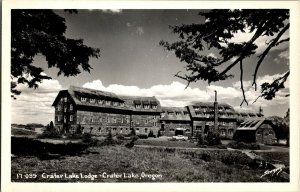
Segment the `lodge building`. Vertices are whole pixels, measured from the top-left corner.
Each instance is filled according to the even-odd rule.
[[[215,101],[210,103],[199,102],[183,107],[161,107],[159,100],[155,97],[145,97],[123,96],[108,92],[80,87],[71,86],[66,90],[61,90],[52,104],[55,108],[55,127],[64,133],[75,133],[79,126],[84,131],[96,135],[104,135],[110,132],[113,134],[129,134],[133,128],[138,135],[147,135],[151,132],[157,136],[158,132],[162,135],[170,136],[177,135],[195,136],[200,133],[205,134],[209,129],[213,129],[217,125],[221,137],[231,139],[237,127],[237,120],[240,118],[255,117],[259,117],[259,114],[250,113],[237,113],[230,105],[223,103],[219,104]]]

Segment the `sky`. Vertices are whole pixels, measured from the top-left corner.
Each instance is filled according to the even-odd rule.
[[[117,10],[79,10],[77,14],[70,14],[60,10],[55,10],[56,13],[65,18],[67,28],[65,36],[69,38],[82,39],[86,45],[100,49],[100,59],[90,58],[90,64],[93,69],[91,73],[83,72],[75,77],[69,77],[57,76],[58,69],[48,69],[46,59],[41,55],[34,57],[34,65],[42,66],[45,74],[51,76],[52,80],[44,80],[38,89],[29,89],[22,85],[17,85],[22,94],[12,101],[12,123],[24,124],[29,123],[38,123],[47,124],[54,119],[54,109],[51,105],[60,90],[65,89],[72,85],[112,92],[121,95],[144,96],[156,96],[160,101],[162,106],[185,106],[194,101],[214,102],[214,90],[218,91],[218,101],[229,104],[239,111],[250,111],[257,112],[260,106],[263,108],[265,116],[271,116],[275,115],[283,117],[289,107],[289,98],[284,96],[289,90],[289,78],[284,89],[277,94],[276,98],[270,101],[259,99],[256,103],[251,103],[259,96],[260,90],[255,91],[251,84],[255,63],[258,59],[258,55],[265,49],[268,39],[264,37],[257,40],[258,48],[257,54],[244,61],[244,85],[249,105],[240,106],[242,99],[242,93],[240,89],[239,74],[239,67],[237,66],[230,71],[234,78],[209,85],[205,82],[199,81],[186,88],[186,82],[173,76],[179,71],[184,72],[185,63],[179,61],[173,53],[165,51],[158,43],[162,40],[173,42],[178,40],[178,36],[172,33],[169,26],[204,22],[204,18],[198,15],[199,10]],[[269,53],[260,68],[257,83],[270,82],[275,78],[286,72],[289,68],[289,43],[284,43]],[[241,42],[251,39],[251,33],[237,33],[232,42]],[[212,56],[216,54],[213,50],[207,50],[207,54]],[[288,36],[290,32],[286,32],[283,38]]]

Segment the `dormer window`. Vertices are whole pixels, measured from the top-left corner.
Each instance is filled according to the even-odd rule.
[[[90,99],[90,103],[95,103],[95,99]]]
[[[152,109],[157,109],[157,105],[152,105]]]
[[[86,98],[85,97],[81,97],[81,101],[84,102],[86,102]]]
[[[144,109],[149,109],[151,107],[147,104],[145,104],[144,107]]]
[[[106,101],[106,103],[105,101],[106,105],[110,105],[111,103],[111,101]]]
[[[120,106],[123,107],[124,107],[124,103],[120,103]]]
[[[136,104],[135,107],[136,108],[141,108],[141,105],[140,104]]]
[[[99,105],[100,104],[103,104],[105,102],[102,100],[98,100]]]
[[[118,106],[120,104],[117,102],[113,102],[113,106]]]
[[[184,115],[188,115],[190,114],[186,111],[184,111]]]
[[[194,109],[196,111],[200,110],[199,109],[199,107],[195,106]]]
[[[176,115],[181,115],[181,113],[180,112],[176,112]]]

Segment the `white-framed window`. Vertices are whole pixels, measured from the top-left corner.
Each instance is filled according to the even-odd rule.
[[[90,99],[90,103],[95,103],[95,99]]]
[[[157,109],[157,105],[152,105],[152,109]]]
[[[64,106],[64,112],[67,112],[67,106]]]
[[[100,104],[103,104],[105,102],[102,100],[98,100],[99,105]]]
[[[184,111],[184,115],[188,115],[190,114],[186,111]]]
[[[66,116],[64,116],[64,123],[68,122],[67,121]]]
[[[124,107],[124,103],[120,103],[120,106],[123,107]]]
[[[64,101],[67,102],[67,97],[64,97]]]
[[[86,101],[86,97],[81,97],[81,101],[84,102]]]
[[[136,108],[141,108],[141,105],[140,104],[136,104],[135,107]]]
[[[176,112],[176,115],[181,115],[181,113],[180,112]]]
[[[144,109],[149,109],[151,107],[147,104],[145,104],[144,107]]]
[[[73,115],[70,115],[70,121],[73,121]]]
[[[111,103],[111,101],[105,101],[106,105],[110,105]]]
[[[195,106],[194,109],[196,111],[200,110],[199,109],[199,107]]]
[[[70,110],[73,110],[73,106],[74,105],[70,104]]]
[[[119,104],[119,102],[113,102],[113,106],[118,106]]]

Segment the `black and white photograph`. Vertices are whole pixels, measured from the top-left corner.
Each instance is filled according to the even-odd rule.
[[[291,84],[291,66],[296,64],[290,59],[291,43],[297,41],[290,36],[292,25],[291,19],[292,11],[288,8],[210,8],[137,8],[104,9],[99,6],[91,9],[74,8],[70,7],[60,8],[13,8],[9,10],[10,17],[9,78],[5,83],[10,83],[9,98],[9,127],[2,127],[10,131],[10,180],[11,184],[34,183],[121,183],[170,183],[273,183],[290,184],[296,167],[291,160],[292,133],[299,134],[292,125],[290,115],[296,109],[291,100],[292,91]]]

